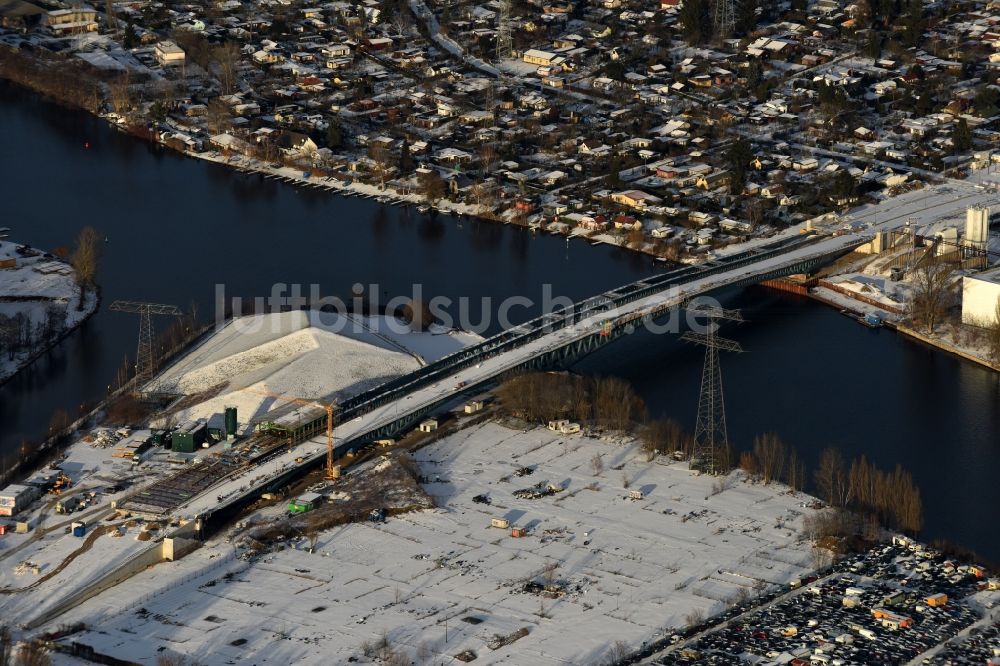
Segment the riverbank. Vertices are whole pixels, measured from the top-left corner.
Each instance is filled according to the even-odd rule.
[[[78,109],[102,119],[118,131],[172,150],[182,155],[223,165],[244,173],[253,173],[300,187],[332,191],[346,197],[362,197],[393,205],[412,206],[427,212],[431,211],[477,219],[485,222],[507,224],[569,238],[579,238],[593,245],[607,244],[661,261],[693,263],[712,258],[712,253],[725,254],[800,232],[800,225],[764,236],[718,246],[712,252],[699,245],[697,251],[688,253],[682,245],[651,236],[652,228],[645,228],[641,242],[632,235],[634,222],[620,225],[604,222],[604,228],[591,229],[566,223],[556,216],[544,222],[540,216],[520,213],[499,214],[480,205],[457,201],[444,197],[431,201],[421,192],[414,176],[408,177],[407,186],[399,190],[388,183],[382,186],[357,180],[352,172],[320,165],[297,164],[274,167],[274,163],[241,154],[234,150],[194,150],[184,147],[196,142],[168,120],[163,126],[174,128],[174,132],[152,130],[148,124],[131,123],[117,114],[100,112],[102,91],[107,85],[106,74],[91,72],[77,61],[70,62],[73,80],[85,81],[85,93],[77,93],[68,85],[66,76],[48,77],[47,73],[61,68],[65,62],[57,57],[36,59],[0,44],[0,77],[63,105]],[[230,136],[232,146],[250,146]],[[631,211],[634,217],[641,217],[641,211]],[[203,140],[205,144],[218,137]]]
[[[0,241],[0,386],[58,345],[85,322],[98,310],[101,299],[99,289],[82,291],[76,283],[76,273],[69,263],[51,254],[26,245],[8,241]]]

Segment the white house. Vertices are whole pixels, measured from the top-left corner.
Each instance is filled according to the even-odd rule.
[[[185,52],[174,42],[169,40],[165,40],[157,43],[154,48],[154,52],[156,59],[161,66],[167,66],[183,64],[185,60]]]

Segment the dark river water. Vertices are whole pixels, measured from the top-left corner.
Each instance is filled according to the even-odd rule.
[[[101,398],[126,353],[134,355],[138,326],[136,316],[107,311],[112,299],[130,299],[196,307],[204,320],[214,315],[217,284],[229,295],[267,296],[275,283],[320,285],[322,293],[347,296],[354,284],[376,285],[383,296],[407,295],[420,283],[424,295],[472,299],[471,323],[478,323],[507,296],[525,296],[540,304],[545,283],[557,294],[581,299],[658,270],[649,259],[611,247],[443,216],[433,220],[404,209],[287,186],[160,150],[120,134],[85,114],[67,111],[0,82],[0,226],[12,227],[11,239],[45,248],[71,244],[82,226],[93,225],[106,237],[99,277],[104,299],[102,310],[56,349],[0,388],[0,453],[9,455],[24,441],[40,437],[57,407],[74,413],[83,401]],[[925,507],[924,539],[946,538],[1000,561],[1000,533],[995,526],[1000,505],[1000,381],[997,374],[883,330],[872,331],[808,299],[751,287],[722,293],[725,305],[742,308],[748,323],[725,329],[747,352],[722,358],[730,436],[738,447],[748,447],[754,434],[771,430],[796,447],[811,467],[824,447],[839,446],[847,458],[864,453],[884,469],[903,463],[922,489]],[[671,416],[693,428],[703,353],[671,336],[636,333],[582,361],[580,370],[621,376],[635,384],[654,416]],[[527,319],[537,308],[513,309],[512,319]]]

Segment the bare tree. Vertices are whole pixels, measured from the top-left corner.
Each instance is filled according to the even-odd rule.
[[[753,451],[759,466],[759,471],[762,481],[767,484],[782,477],[785,464],[785,446],[775,433],[765,433],[754,438]]]
[[[669,418],[650,421],[645,425],[640,433],[640,437],[645,450],[657,454],[671,454],[676,451],[689,452],[690,448],[690,436],[678,422]]]
[[[50,666],[51,659],[45,646],[39,641],[35,640],[31,640],[23,643],[18,648],[14,662],[14,666]]]
[[[913,283],[913,293],[911,307],[911,316],[914,322],[925,326],[927,333],[933,333],[935,327],[942,317],[950,301],[951,291],[955,269],[953,265],[946,262],[937,260],[924,263],[914,274]]]
[[[833,448],[826,448],[821,454],[819,466],[815,474],[816,483],[822,499],[832,506],[841,508],[847,505],[849,490],[849,483],[843,459],[839,449]]]
[[[219,81],[222,93],[227,95],[232,93],[236,87],[236,78],[240,57],[240,50],[238,45],[234,42],[227,42],[214,48],[212,52],[212,57],[217,68]]]
[[[631,651],[627,643],[623,641],[619,640],[613,643],[608,649],[604,662],[609,666],[617,665],[629,656]]]
[[[602,456],[599,454],[595,454],[592,458],[590,462],[591,470],[594,476],[599,476],[603,471],[604,465]]]
[[[114,113],[124,118],[134,109],[135,99],[131,89],[131,83],[128,71],[112,79],[108,84],[108,100]]]
[[[83,310],[86,290],[94,285],[99,261],[99,243],[97,231],[93,227],[87,226],[81,230],[77,240],[77,244],[71,259],[71,263],[75,271],[75,279],[81,291],[81,295],[77,310]]]
[[[380,189],[385,189],[385,182],[392,170],[392,156],[388,147],[384,142],[378,141],[369,145],[369,155],[373,162],[373,173],[379,181]]]
[[[478,155],[481,169],[485,174],[489,174],[495,171],[498,161],[498,153],[494,144],[490,143],[483,143],[478,150]]]
[[[212,134],[220,134],[228,132],[232,127],[232,113],[230,107],[218,98],[212,98],[207,105],[206,121],[209,129]]]
[[[445,184],[439,173],[435,169],[419,173],[419,180],[423,194],[427,202],[432,204],[443,198],[445,193]]]
[[[790,447],[786,472],[786,484],[793,490],[798,491],[802,490],[805,482],[806,475],[805,464],[800,460],[796,447]]]

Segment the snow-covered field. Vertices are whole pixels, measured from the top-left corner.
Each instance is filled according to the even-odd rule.
[[[811,568],[810,545],[798,537],[807,496],[735,480],[713,495],[716,478],[695,476],[681,463],[648,462],[636,444],[560,435],[540,428],[523,433],[490,423],[460,431],[416,452],[415,457],[439,508],[391,518],[385,524],[352,524],[321,533],[312,554],[305,539],[248,564],[233,558],[233,545],[216,540],[178,562],[159,565],[65,614],[57,622],[83,621],[100,627],[73,637],[105,654],[150,664],[161,647],[210,663],[345,663],[361,654],[362,644],[383,636],[417,663],[451,663],[452,656],[471,649],[479,664],[590,664],[599,662],[617,639],[635,646],[669,628],[683,626],[691,611],[717,612],[736,595],[761,583],[784,583]],[[512,492],[541,483],[559,485],[560,492],[536,499],[516,499]],[[514,643],[494,650],[487,645],[495,637],[523,629],[529,632]],[[524,538],[512,538],[510,530],[489,527],[494,517],[529,530]],[[552,586],[548,595],[524,589],[529,582]],[[595,476],[591,460],[600,454],[604,471]],[[642,490],[642,499],[629,499],[629,490]],[[472,501],[487,493],[492,505]],[[524,466],[534,471],[522,477],[515,472]]]
[[[77,326],[97,308],[96,294],[88,292],[84,307],[80,308],[80,291],[76,284],[72,267],[63,261],[45,256],[40,249],[32,256],[25,256],[17,252],[18,243],[0,240],[0,261],[15,260],[16,266],[0,269],[0,316],[13,319],[23,315],[33,338],[38,339],[42,337],[41,329],[51,324],[53,331],[46,342],[39,342],[34,350],[21,349],[11,359],[0,332],[0,382],[10,377],[33,358],[33,353],[45,348],[66,331]]]

